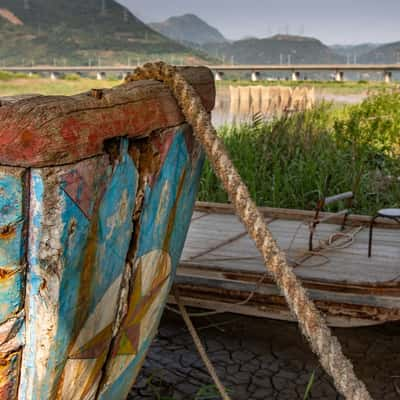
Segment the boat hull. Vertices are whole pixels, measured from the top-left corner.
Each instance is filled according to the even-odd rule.
[[[204,156],[187,126],[180,126],[140,143],[122,137],[113,143],[113,157],[103,155],[66,166],[41,168],[25,171],[1,167],[0,184],[10,196],[2,198],[3,208],[15,221],[4,224],[14,231],[2,240],[2,249],[8,246],[2,258],[2,267],[14,262],[7,269],[8,279],[3,281],[3,322],[10,316],[20,315],[7,333],[15,336],[15,349],[5,358],[7,367],[3,369],[3,399],[17,399],[23,400],[64,399],[124,399],[133,383],[156,332],[181,253],[191,218]],[[24,184],[29,174],[29,201],[24,208]],[[29,267],[24,277],[23,259],[26,255]],[[22,293],[26,290],[26,303],[24,308]]]
[[[0,106],[0,184],[0,399],[5,400],[122,400],[126,398],[139,372],[158,327],[174,278],[192,216],[204,159],[202,150],[168,89],[158,82],[135,82],[114,89],[80,95],[71,98],[41,97],[2,100]],[[213,108],[215,91],[212,74],[205,68],[183,68],[182,72],[200,94],[207,111]]]

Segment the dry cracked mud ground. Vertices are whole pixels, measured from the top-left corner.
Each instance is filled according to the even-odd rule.
[[[284,400],[303,399],[307,386],[314,371],[315,379],[309,399],[318,400],[342,399],[335,390],[329,377],[325,375],[300,333],[297,324],[225,314],[211,317],[193,319],[211,359],[214,363],[223,382],[229,389],[233,400],[250,400],[263,399]],[[192,340],[179,316],[167,311],[162,322],[159,334],[152,347],[136,386],[132,389],[129,400],[149,399],[166,400],[183,400],[220,399],[217,395],[206,395],[205,392],[213,392],[212,383],[194,347]],[[366,383],[374,399],[379,400],[400,400],[400,323],[374,327],[345,329],[334,329],[346,353],[353,361],[357,373]]]

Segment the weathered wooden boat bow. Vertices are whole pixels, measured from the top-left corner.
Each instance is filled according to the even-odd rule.
[[[188,123],[193,127],[196,137],[203,146],[216,174],[223,184],[238,215],[256,244],[264,259],[266,267],[283,293],[290,308],[296,317],[302,332],[309,342],[312,349],[317,355],[325,371],[331,376],[338,391],[350,400],[363,400],[372,399],[363,382],[358,379],[354,371],[351,361],[346,358],[338,341],[332,334],[323,317],[309,298],[307,293],[289,265],[283,252],[279,249],[266,224],[263,216],[252,200],[246,186],[232,163],[222,142],[218,137],[212,125],[209,114],[202,104],[200,99],[195,90],[175,68],[163,63],[156,63],[147,65],[137,69],[134,75],[128,77],[127,81],[136,81],[150,79],[161,81],[171,89]]]
[[[22,98],[1,99],[0,106],[0,309],[0,399],[5,400],[89,400],[125,399],[139,371],[158,325],[183,247],[193,210],[204,157],[201,149],[169,89],[157,81],[128,83],[114,89],[97,91],[71,97],[26,96]],[[194,87],[208,113],[213,109],[215,98],[215,88],[212,74],[207,68],[180,68],[181,73]]]

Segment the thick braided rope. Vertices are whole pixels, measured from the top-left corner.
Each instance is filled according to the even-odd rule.
[[[366,387],[356,376],[352,364],[344,355],[339,341],[332,334],[323,317],[309,297],[302,285],[287,262],[286,257],[279,248],[267,226],[263,217],[252,200],[248,190],[231,161],[221,139],[219,139],[208,114],[194,89],[175,68],[163,63],[145,64],[135,71],[134,75],[128,76],[127,81],[147,80],[151,79],[161,81],[169,87],[176,99],[187,121],[193,128],[197,138],[204,148],[216,174],[220,179],[232,202],[238,215],[256,244],[264,259],[265,264],[278,286],[283,293],[290,309],[296,317],[303,334],[308,340],[313,351],[319,358],[321,364],[327,373],[332,377],[337,390],[349,400],[365,400],[372,399]]]

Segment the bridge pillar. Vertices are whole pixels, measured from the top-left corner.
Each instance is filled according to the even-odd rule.
[[[104,80],[106,76],[106,73],[104,72],[97,72],[97,80]]]
[[[256,71],[253,71],[251,74],[251,81],[255,82],[259,81],[260,77],[260,72]]]
[[[292,81],[298,81],[300,78],[300,72],[298,71],[292,71]]]
[[[335,81],[338,82],[342,82],[344,79],[344,72],[342,71],[337,70],[335,73]]]
[[[224,72],[216,71],[215,74],[215,80],[217,81],[221,81],[223,80]]]
[[[390,71],[384,71],[384,82],[388,84],[390,84],[392,81],[392,72]]]

